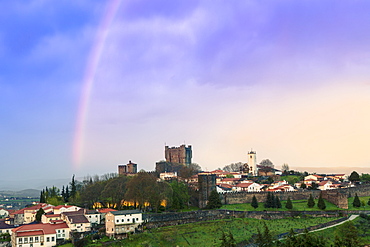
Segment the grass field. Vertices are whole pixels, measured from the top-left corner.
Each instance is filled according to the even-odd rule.
[[[256,233],[258,228],[262,230],[265,222],[269,227],[269,228],[274,234],[278,234],[288,232],[291,228],[296,229],[300,229],[330,221],[337,218],[293,218],[274,220],[245,219],[239,219],[221,220],[188,224],[176,226],[153,229],[144,233],[134,235],[130,235],[129,239],[122,240],[122,241],[109,243],[110,246],[193,246],[219,246],[221,242],[220,238],[223,232],[231,232],[235,238],[236,242],[240,242],[244,240],[248,240]],[[97,243],[89,246],[102,246],[101,244]]]

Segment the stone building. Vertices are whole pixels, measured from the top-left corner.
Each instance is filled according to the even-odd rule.
[[[118,174],[121,175],[136,174],[137,172],[137,164],[131,162],[131,159],[128,164],[124,165],[118,165]]]
[[[199,208],[203,208],[206,207],[208,200],[210,194],[212,190],[216,190],[216,174],[203,173],[199,173],[198,176],[199,199]]]
[[[189,144],[187,148],[185,145],[181,145],[180,147],[171,147],[165,146],[165,156],[166,162],[183,164],[184,165],[189,165],[191,164],[192,154],[192,148]]]

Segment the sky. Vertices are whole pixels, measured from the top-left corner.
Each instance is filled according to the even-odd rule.
[[[117,164],[137,163],[139,169],[154,170],[155,162],[164,159],[164,146],[192,145],[193,161],[206,170],[212,170],[236,162],[247,162],[247,151],[254,150],[257,154],[257,160],[270,159],[278,169],[286,162],[291,169],[330,172],[358,169],[370,173],[370,154],[369,149],[370,132],[370,1],[279,0],[273,1],[248,0],[244,1],[179,1],[147,0],[71,1],[19,0],[3,2],[0,17],[0,149],[1,174],[8,180],[18,181],[68,178],[117,172]]]

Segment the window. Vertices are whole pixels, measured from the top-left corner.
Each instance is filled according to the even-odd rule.
[[[137,221],[140,219],[136,218],[136,222]]]
[[[28,238],[24,238],[24,243],[28,243]]]
[[[119,223],[119,220],[117,218],[117,223]]]
[[[50,237],[47,237],[46,240],[48,242],[50,242]]]
[[[39,241],[39,237],[35,237],[35,242],[38,242]]]
[[[124,222],[124,219],[122,219],[122,222]]]
[[[127,219],[127,222],[131,221],[129,220],[131,219]]]
[[[30,243],[34,242],[33,241],[33,237],[30,237],[29,240]]]
[[[55,237],[52,237],[52,241],[51,239],[52,242],[55,241]]]
[[[58,233],[60,233],[60,230],[57,230]]]
[[[17,242],[22,243],[22,238],[19,238],[19,241]]]

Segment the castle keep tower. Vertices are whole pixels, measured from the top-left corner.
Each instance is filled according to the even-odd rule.
[[[165,146],[165,156],[166,162],[175,163],[177,163],[189,166],[191,164],[192,154],[192,148],[190,144],[187,148],[185,145],[181,145],[180,147],[171,147]]]
[[[205,208],[207,204],[209,196],[212,190],[216,190],[216,174],[198,174],[198,178],[199,196],[199,208]]]
[[[137,172],[137,164],[133,163],[130,160],[129,163],[125,165],[118,165],[118,173],[119,175],[136,174]]]
[[[254,176],[257,176],[257,167],[256,156],[256,152],[251,150],[252,151],[248,152],[248,164],[250,169],[250,173]]]

